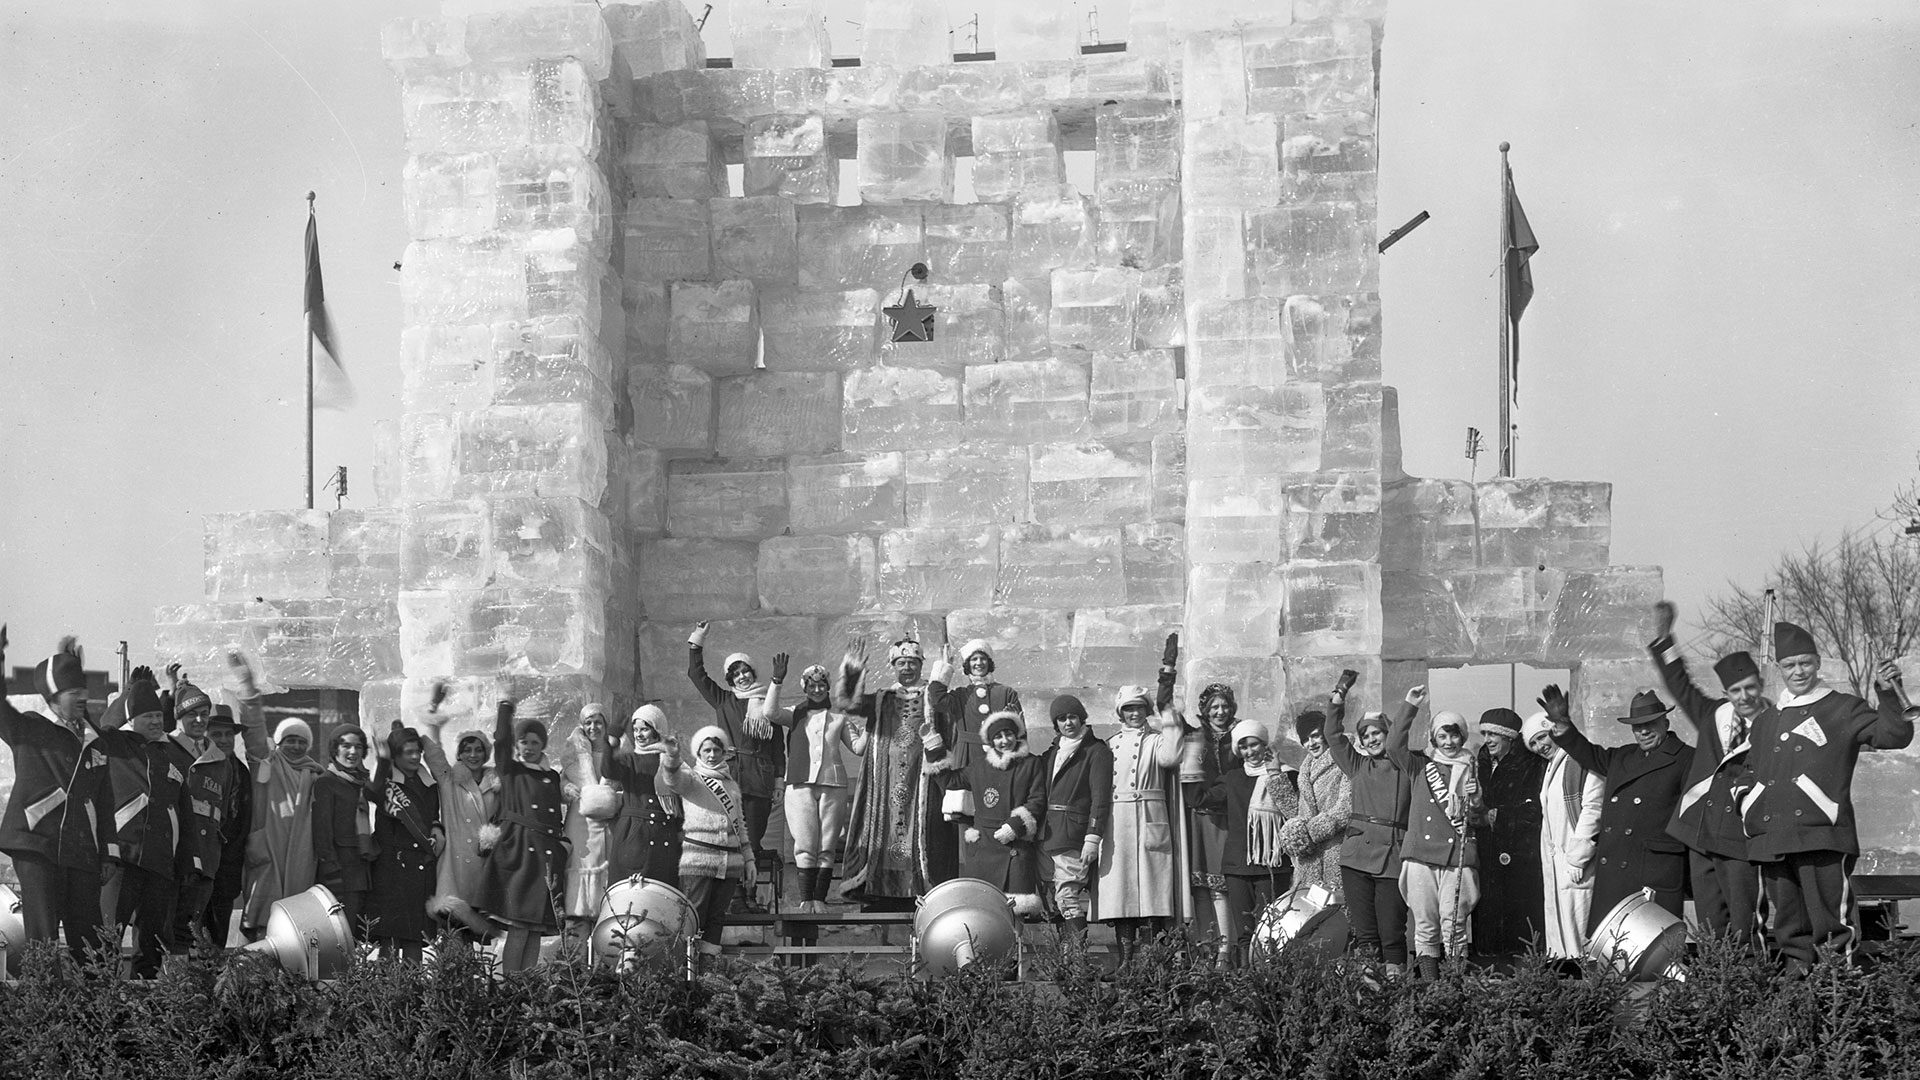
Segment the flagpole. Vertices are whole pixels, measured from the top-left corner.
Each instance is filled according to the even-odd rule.
[[[1510,245],[1512,232],[1512,200],[1507,158],[1510,144],[1503,140],[1499,145],[1501,182],[1500,190],[1501,202],[1499,313],[1499,424],[1500,438],[1497,471],[1497,477],[1512,477],[1514,473],[1514,437],[1512,413],[1512,377],[1511,350],[1515,344],[1510,338],[1513,328],[1510,317],[1511,291]]]
[[[305,393],[304,397],[305,415],[305,493],[306,508],[311,511],[315,506],[314,491],[314,365],[312,312],[309,308],[302,313],[305,332]],[[310,220],[313,214],[315,192],[311,191],[307,194]]]

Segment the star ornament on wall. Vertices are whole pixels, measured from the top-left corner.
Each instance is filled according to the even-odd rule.
[[[934,334],[935,307],[919,303],[912,290],[907,289],[900,304],[883,308],[883,314],[892,322],[891,341],[896,343],[913,342],[932,342]]]

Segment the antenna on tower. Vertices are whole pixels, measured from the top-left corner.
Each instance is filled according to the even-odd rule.
[[[713,9],[713,4],[708,3],[696,21],[696,30],[704,31],[704,26],[710,15]]]

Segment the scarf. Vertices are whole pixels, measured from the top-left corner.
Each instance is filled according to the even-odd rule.
[[[1256,778],[1249,803],[1247,826],[1247,861],[1250,866],[1282,866],[1284,851],[1280,842],[1281,829],[1291,815],[1280,799],[1286,784],[1276,757],[1258,766],[1243,762],[1246,774]]]
[[[1057,777],[1064,765],[1086,740],[1086,734],[1084,730],[1082,735],[1076,739],[1057,738],[1051,773],[1051,777]]]
[[[431,824],[428,820],[423,806],[414,799],[407,789],[407,780],[420,780],[423,787],[430,786],[433,777],[423,769],[410,773],[395,766],[388,777],[383,794],[383,812],[400,823],[418,842],[431,844]]]
[[[727,818],[730,836],[738,838],[742,819],[734,798],[727,789],[731,774],[724,761],[718,767],[709,767],[696,758],[691,763],[693,774],[714,796],[721,806]]]
[[[1463,838],[1466,834],[1466,818],[1478,793],[1474,757],[1463,748],[1448,753],[1432,746],[1426,753],[1425,778],[1435,802],[1442,807],[1455,831]]]
[[[363,843],[372,836],[370,802],[364,793],[370,781],[369,773],[363,768],[347,769],[334,762],[329,765],[326,771],[352,785],[358,796],[355,806],[355,834]]]

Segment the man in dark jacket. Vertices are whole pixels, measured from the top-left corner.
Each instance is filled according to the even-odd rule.
[[[216,704],[208,724],[208,737],[221,752],[225,771],[221,779],[222,800],[220,814],[221,852],[212,890],[205,908],[201,923],[216,948],[224,947],[228,939],[234,907],[243,885],[247,844],[251,826],[253,783],[245,763],[235,754],[234,746],[241,727],[231,708],[224,704]]]
[[[13,753],[14,784],[0,823],[0,849],[11,858],[20,884],[22,911],[28,941],[54,941],[64,926],[68,947],[77,960],[101,941],[101,836],[110,826],[111,795],[106,757],[93,743],[96,734],[86,715],[85,673],[77,644],[69,637],[55,654],[36,665],[33,679],[52,713],[20,712],[0,695],[0,738]],[[0,669],[4,669],[6,631],[0,624]]]
[[[1749,737],[1759,719],[1774,708],[1765,698],[1762,674],[1749,652],[1730,652],[1713,666],[1728,697],[1710,697],[1693,682],[1672,636],[1675,606],[1663,600],[1656,608],[1656,638],[1648,647],[1670,695],[1697,730],[1695,753],[1679,803],[1666,830],[1688,847],[1689,875],[1697,920],[1713,935],[1730,934],[1751,947],[1760,945],[1763,926],[1758,916],[1759,872],[1747,858],[1748,840],[1740,820],[1737,791],[1750,785]]]
[[[1695,751],[1671,733],[1667,707],[1651,689],[1636,692],[1627,715],[1616,720],[1632,727],[1632,744],[1601,749],[1572,725],[1567,698],[1557,685],[1549,684],[1539,701],[1552,723],[1552,738],[1582,767],[1605,778],[1604,797],[1593,861],[1594,889],[1587,928],[1590,935],[1620,901],[1644,888],[1652,889],[1656,903],[1682,918],[1687,863],[1685,846],[1665,831],[1678,803]]]
[[[1861,748],[1900,749],[1912,743],[1916,710],[1907,704],[1898,669],[1889,659],[1875,673],[1880,702],[1877,710],[1858,697],[1832,690],[1819,679],[1820,658],[1812,635],[1802,628],[1782,621],[1774,627],[1776,657],[1786,685],[1777,710],[1761,715],[1751,735],[1754,787],[1743,795],[1742,812],[1749,835],[1749,857],[1758,864],[1772,916],[1771,941],[1794,971],[1810,968],[1822,943],[1850,949],[1855,936],[1850,873],[1859,851],[1850,786]]]
[[[1474,952],[1489,958],[1521,953],[1543,928],[1544,900],[1540,850],[1541,810],[1539,794],[1546,761],[1520,745],[1521,718],[1509,708],[1494,708],[1483,713],[1478,726],[1484,740],[1476,761],[1484,813],[1475,828],[1482,895],[1472,914]]]
[[[1048,712],[1057,737],[1042,757],[1043,782],[1048,783],[1045,815],[1040,827],[1041,875],[1050,884],[1053,907],[1063,921],[1068,941],[1085,944],[1090,882],[1109,823],[1112,803],[1113,761],[1109,747],[1091,731],[1084,705],[1074,695],[1060,695],[1051,702]]]
[[[176,892],[173,923],[169,935],[172,951],[184,952],[194,943],[197,932],[207,932],[203,919],[220,866],[224,846],[222,828],[228,778],[228,755],[213,742],[208,732],[213,704],[207,693],[188,681],[181,681],[174,690],[173,702],[177,728],[164,744],[176,765],[186,770],[190,815],[181,821],[182,833],[175,874]]]
[[[163,955],[170,947],[175,896],[175,874],[182,824],[191,814],[187,794],[187,767],[177,758],[164,729],[164,718],[158,688],[150,682],[136,679],[115,703],[98,741],[109,762],[114,808],[101,899],[116,925],[133,925],[138,932],[134,976],[148,979],[158,974]]]

